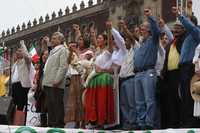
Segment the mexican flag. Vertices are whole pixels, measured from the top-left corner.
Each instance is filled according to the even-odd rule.
[[[34,45],[32,45],[29,51],[29,53],[31,56],[33,62],[36,63],[38,62],[40,57],[39,56],[37,53],[36,48],[35,49]]]

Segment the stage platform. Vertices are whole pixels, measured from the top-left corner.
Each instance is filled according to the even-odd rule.
[[[76,129],[67,129],[49,128],[31,127],[10,126],[8,125],[0,125],[0,133],[200,133],[200,129],[174,129],[156,130],[138,131],[132,131],[114,130],[94,130]]]

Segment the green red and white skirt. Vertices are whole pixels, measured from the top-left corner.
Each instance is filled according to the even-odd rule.
[[[87,85],[85,94],[84,99],[84,117],[86,122],[95,122],[97,125],[112,124],[115,122],[115,108],[114,99],[113,84],[113,80],[112,76],[108,73],[96,73],[90,80]]]

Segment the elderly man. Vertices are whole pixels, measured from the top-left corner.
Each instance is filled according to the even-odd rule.
[[[52,35],[51,40],[51,45],[53,49],[51,51],[48,58],[44,68],[44,75],[42,85],[44,86],[44,90],[46,94],[48,119],[48,126],[53,127],[64,127],[64,105],[63,101],[65,84],[65,77],[67,69],[67,60],[68,56],[67,49],[64,47],[63,42],[64,38],[63,34],[59,32],[56,32]]]
[[[12,71],[12,94],[13,100],[17,110],[15,114],[14,123],[16,125],[24,125],[25,119],[25,113],[23,113],[24,109],[26,109],[27,105],[27,96],[28,92],[31,87],[32,79],[34,79],[30,76],[34,74],[31,74],[32,70],[34,69],[32,64],[31,63],[31,58],[26,47],[24,43],[24,41],[20,41],[20,48],[18,48],[15,54],[16,55],[15,58],[16,60],[13,66]]]
[[[182,104],[181,105],[183,111],[180,113],[182,113],[181,117],[182,121],[182,127],[199,127],[199,124],[198,119],[194,118],[193,115],[193,108],[194,102],[192,99],[190,92],[190,88],[191,80],[194,74],[194,66],[192,63],[196,47],[197,47],[200,42],[200,30],[197,26],[197,18],[193,16],[191,16],[188,18],[184,17],[186,16],[181,15],[180,11],[175,7],[172,8],[173,13],[177,16],[179,20],[182,24],[186,30],[187,34],[187,35],[183,43],[183,45],[181,51],[180,59],[179,63],[180,71],[180,88]]]
[[[157,78],[155,67],[156,63],[159,44],[159,40],[160,30],[158,24],[152,14],[150,9],[146,9],[145,8],[144,13],[148,20],[148,22],[144,22],[141,27],[141,31],[142,39],[140,39],[140,46],[139,48],[135,50],[134,59],[134,70],[136,75],[135,76],[135,93],[136,103],[137,119],[136,121],[139,128],[144,129],[153,129],[155,126],[155,120],[156,106],[155,93]]]

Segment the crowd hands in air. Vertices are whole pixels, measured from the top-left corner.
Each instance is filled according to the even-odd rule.
[[[41,38],[40,53],[40,59],[35,63],[35,72],[33,78],[28,81],[31,72],[26,69],[27,64],[31,64],[28,54],[21,55],[20,48],[16,54],[17,61],[14,66],[12,79],[13,99],[18,111],[22,111],[26,105],[28,91],[30,88],[34,89],[34,94],[36,111],[41,114],[41,126],[73,128],[104,129],[113,129],[117,128],[125,130],[139,130],[152,129],[179,128],[200,127],[200,122],[199,118],[200,112],[197,107],[199,103],[199,97],[198,80],[193,80],[194,77],[198,79],[200,74],[199,59],[200,30],[197,26],[197,20],[195,16],[183,16],[177,7],[172,7],[172,12],[179,19],[173,26],[171,31],[163,19],[154,17],[150,8],[144,10],[145,21],[140,25],[129,28],[128,24],[124,20],[119,20],[118,31],[109,20],[105,24],[107,32],[97,35],[94,25],[88,30],[81,31],[79,25],[75,24],[72,25],[72,32],[73,38],[66,43],[64,35],[60,32],[54,32],[50,40],[48,36]],[[14,124],[23,125],[25,121],[21,121],[16,116]],[[34,85],[31,85],[32,80]]]

